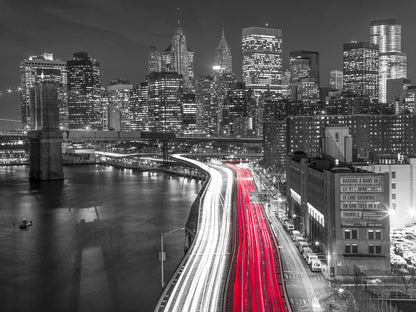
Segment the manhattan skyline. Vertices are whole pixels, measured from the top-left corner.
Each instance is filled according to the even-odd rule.
[[[111,80],[121,77],[133,83],[144,81],[147,73],[147,57],[151,44],[162,50],[169,44],[179,15],[189,48],[195,52],[195,76],[210,74],[214,61],[216,48],[221,37],[221,28],[225,29],[225,35],[233,53],[233,70],[241,81],[241,31],[244,27],[268,25],[272,28],[283,29],[283,63],[285,70],[288,66],[289,52],[302,49],[318,51],[320,55],[321,86],[329,85],[329,71],[342,68],[342,45],[352,40],[370,42],[370,19],[396,18],[402,23],[402,50],[408,54],[408,76],[414,83],[416,76],[416,45],[411,38],[416,25],[411,13],[416,6],[412,1],[367,1],[363,3],[356,1],[321,1],[317,2],[299,1],[295,3],[259,1],[254,5],[244,1],[229,1],[225,4],[215,0],[208,3],[187,1],[176,1],[162,5],[129,1],[73,1],[69,2],[42,0],[35,3],[27,1],[17,3],[7,0],[0,4],[2,14],[1,29],[5,49],[0,52],[3,63],[3,68],[0,74],[0,89],[16,88],[20,83],[18,67],[21,61],[29,56],[47,52],[53,53],[55,58],[65,61],[71,59],[73,52],[86,51],[102,65],[103,85],[108,85]],[[4,118],[19,119],[19,95],[2,95],[0,99],[0,115]]]

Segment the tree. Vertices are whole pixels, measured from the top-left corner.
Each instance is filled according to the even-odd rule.
[[[397,264],[399,265],[394,265],[392,269],[393,274],[395,275],[402,281],[404,288],[405,293],[408,295],[408,291],[411,286],[415,283],[416,279],[416,268],[414,264]]]

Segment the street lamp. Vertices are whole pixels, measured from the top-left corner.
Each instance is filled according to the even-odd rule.
[[[351,296],[353,303],[353,311],[355,312],[356,310],[356,303],[355,298],[351,291],[350,291],[347,289],[343,288],[339,288],[338,291],[339,294],[347,293]]]
[[[166,254],[163,250],[163,240],[168,236],[179,230],[184,230],[185,228],[181,227],[183,228],[177,228],[167,232],[163,233],[161,233],[161,251],[159,254],[159,259],[161,262],[161,282],[162,290],[165,286],[164,279],[164,262],[166,259]]]

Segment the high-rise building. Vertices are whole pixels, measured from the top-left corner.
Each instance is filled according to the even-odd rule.
[[[107,86],[107,95],[109,103],[112,105],[113,109],[117,109],[120,113],[120,131],[127,131],[131,130],[132,118],[130,107],[133,85],[127,80],[118,79],[111,82],[109,86]]]
[[[242,28],[242,44],[243,64],[242,66],[243,78],[247,88],[253,89],[255,93],[262,93],[268,90],[276,92],[281,92],[282,86],[282,77],[283,73],[282,62],[282,30],[278,29],[259,27]]]
[[[131,101],[130,105],[131,119],[131,129],[136,130],[149,131],[151,127],[150,126],[149,106],[148,91],[148,86],[147,82],[141,82],[143,83],[138,83],[132,91]]]
[[[197,114],[197,109],[195,93],[184,93],[182,99],[182,119],[183,133],[186,134],[195,134],[197,130],[197,122],[196,118]]]
[[[354,42],[347,43],[343,45],[343,78],[344,88],[360,95],[368,95],[372,101],[378,99],[379,89],[379,52],[377,44],[362,42]]]
[[[407,55],[401,51],[401,25],[397,19],[383,19],[381,20],[372,20],[370,28],[370,39],[371,43],[377,44],[379,48],[380,65],[379,68],[379,101],[386,104],[387,98],[387,79],[407,78]]]
[[[214,78],[210,76],[202,76],[197,79],[196,90],[197,114],[197,124],[198,132],[208,134],[213,134],[217,135],[219,130],[219,109],[217,100],[216,85]]]
[[[30,127],[30,102],[31,104],[30,89],[38,82],[57,82],[59,112],[60,126],[62,128],[68,128],[68,113],[67,82],[67,73],[66,62],[55,59],[54,58],[52,53],[44,53],[40,55],[32,56],[27,59],[23,60],[20,65],[21,87],[21,105],[22,123],[24,127]]]
[[[149,113],[151,129],[152,130],[160,132],[182,132],[182,114],[183,80],[183,76],[173,72],[161,72],[159,73],[150,73],[147,77],[148,89]]]
[[[182,28],[178,19],[178,21],[175,32],[172,38],[171,43],[167,49],[162,52],[162,71],[171,72],[175,72],[183,76],[183,87],[188,91],[194,91],[194,70],[193,66],[194,52],[189,49],[187,45],[187,41]]]
[[[222,29],[222,31],[221,38],[216,50],[214,66],[216,66],[221,72],[230,73],[232,72],[232,58],[231,49],[228,44],[225,38],[224,29]]]
[[[155,46],[151,46],[150,49],[148,59],[148,73],[156,72],[160,72],[162,69],[162,61],[161,52],[158,50],[157,50]]]
[[[290,62],[292,79],[295,80],[302,78],[314,78],[318,86],[320,82],[319,63],[319,52],[313,51],[309,51],[302,50],[298,51],[294,51],[290,52]]]
[[[67,61],[68,75],[68,102],[69,124],[69,128],[74,129],[103,129],[106,112],[101,100],[102,96],[101,74],[100,65],[98,61],[89,57],[87,52],[79,52],[74,54],[72,60]]]
[[[340,70],[334,70],[330,71],[330,87],[334,89],[341,90],[343,89],[343,72]]]

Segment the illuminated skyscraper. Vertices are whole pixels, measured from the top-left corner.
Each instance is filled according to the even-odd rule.
[[[334,70],[330,71],[330,87],[334,89],[341,90],[343,89],[343,72],[340,70]]]
[[[132,116],[130,108],[131,99],[133,91],[133,85],[127,80],[118,79],[111,82],[109,86],[107,86],[107,95],[110,106],[111,105],[120,112],[120,130],[125,131],[132,130]]]
[[[79,52],[74,54],[72,60],[67,61],[68,75],[68,95],[69,129],[103,129],[104,125],[104,117],[106,111],[102,104],[101,75],[99,62],[89,57],[87,52]]]
[[[378,46],[375,44],[363,42],[351,42],[343,45],[343,77],[344,89],[350,90],[359,95],[368,95],[372,101],[378,99],[379,89],[379,55]]]
[[[371,43],[378,44],[380,56],[379,77],[379,101],[386,104],[387,98],[387,80],[390,79],[407,78],[407,55],[401,51],[401,26],[397,19],[383,19],[381,20],[372,20],[370,28],[370,37]]]
[[[148,100],[149,106],[148,110],[151,130],[162,132],[182,132],[182,112],[183,90],[183,79],[182,75],[172,72],[162,72],[158,73],[152,73],[147,76],[148,88]]]
[[[319,52],[311,51],[305,51],[302,50],[298,51],[294,51],[290,52],[290,63],[291,85],[292,85],[291,92],[292,100],[301,101],[306,104],[309,104],[318,100],[319,78]]]
[[[243,77],[246,87],[253,89],[256,92],[264,92],[269,89],[276,92],[281,92],[283,70],[282,67],[282,30],[269,28],[257,27],[242,28],[242,45],[243,63],[242,67]]]
[[[224,29],[222,29],[222,33],[220,41],[217,47],[216,52],[214,66],[217,66],[221,72],[230,73],[232,72],[232,58],[231,49],[228,44],[225,38]]]
[[[183,76],[184,84],[184,88],[189,91],[194,90],[194,75],[193,64],[194,52],[188,48],[186,38],[184,34],[181,26],[179,20],[178,21],[177,26],[170,45],[162,54],[162,71],[171,72],[175,72]]]
[[[58,82],[58,100],[60,124],[60,128],[67,128],[68,124],[67,89],[67,73],[66,62],[54,59],[52,53],[43,53],[42,55],[32,56],[22,61],[20,65],[21,85],[21,105],[22,123],[24,127],[30,127],[30,102],[31,104],[30,89],[36,84],[34,83],[44,81],[47,82]]]

